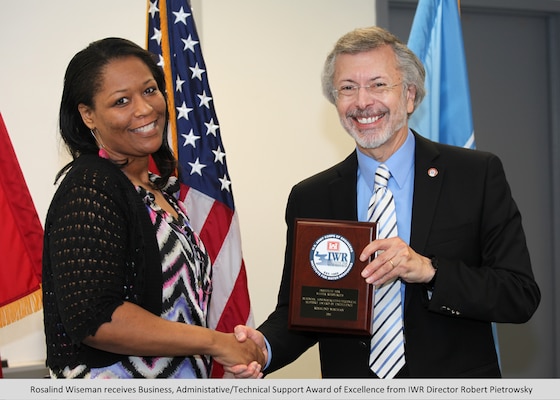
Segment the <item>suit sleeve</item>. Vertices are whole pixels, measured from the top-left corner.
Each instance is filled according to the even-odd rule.
[[[485,157],[485,167],[480,174],[462,182],[463,189],[456,195],[448,193],[443,188],[439,207],[455,208],[464,213],[461,227],[456,226],[454,230],[443,230],[439,232],[434,228],[427,246],[426,254],[438,256],[439,260],[438,276],[431,300],[427,304],[430,311],[463,318],[504,323],[523,323],[530,319],[540,303],[540,291],[534,278],[520,213],[511,193],[501,161],[495,156]],[[478,189],[472,185],[482,185],[482,190]],[[449,179],[457,179],[457,176],[448,176]]]
[[[288,329],[291,276],[292,242],[295,219],[298,213],[296,209],[297,190],[292,189],[289,198],[285,216],[287,226],[286,245],[284,264],[283,271],[276,308],[263,323],[258,328],[268,340],[272,349],[272,359],[270,364],[265,372],[270,373],[292,362],[318,341],[316,337],[313,333],[299,332]]]

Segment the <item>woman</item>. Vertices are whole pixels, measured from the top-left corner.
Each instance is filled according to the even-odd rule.
[[[46,218],[43,263],[44,318],[47,348],[47,362],[52,378],[119,378],[205,378],[210,377],[212,358],[225,366],[251,363],[254,378],[259,376],[263,355],[254,342],[238,343],[233,335],[215,331],[206,327],[206,318],[211,296],[211,265],[203,243],[190,226],[184,205],[177,198],[176,161],[166,141],[167,115],[164,76],[148,51],[125,39],[108,38],[93,43],[75,55],[66,69],[59,119],[61,135],[73,159],[57,176],[56,180],[64,176],[54,196]],[[148,168],[150,157],[154,160],[159,175],[152,174]]]

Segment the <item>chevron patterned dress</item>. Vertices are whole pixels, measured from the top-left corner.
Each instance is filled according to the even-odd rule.
[[[167,187],[162,192],[180,216],[177,220],[157,205],[153,194],[141,187],[137,187],[137,191],[142,197],[155,228],[162,261],[163,279],[162,312],[161,317],[168,320],[206,327],[207,310],[211,292],[211,265],[206,249],[198,236],[190,227],[184,205],[175,198],[179,187],[176,180],[172,177]],[[62,375],[67,378],[204,378],[210,377],[212,361],[209,356],[198,355],[187,357],[144,357],[130,356],[126,361],[100,368],[90,368],[84,364],[70,370],[62,371]]]

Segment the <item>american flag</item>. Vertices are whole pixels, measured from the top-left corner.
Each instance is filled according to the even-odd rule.
[[[199,234],[209,253],[213,266],[213,291],[210,305],[208,321],[210,327],[223,332],[232,332],[236,324],[254,325],[249,297],[246,272],[242,253],[238,218],[234,205],[231,182],[226,163],[225,150],[221,139],[219,123],[214,108],[205,65],[195,24],[188,0],[148,0],[147,48],[159,57],[159,64],[165,71],[170,117],[170,141],[178,158],[181,170],[181,199],[185,202],[192,226]],[[223,377],[223,368],[215,363],[211,377]]]

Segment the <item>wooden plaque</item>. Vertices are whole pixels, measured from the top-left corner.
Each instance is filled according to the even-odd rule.
[[[294,234],[291,291],[289,314],[289,325],[291,329],[345,334],[372,335],[374,286],[367,283],[361,275],[361,271],[371,261],[361,262],[359,256],[364,247],[376,238],[376,223],[365,222],[307,219],[297,219]]]

